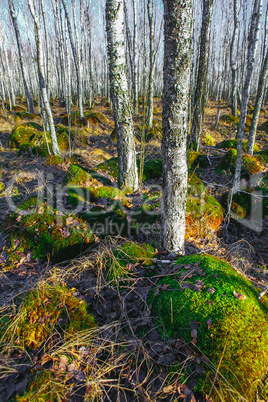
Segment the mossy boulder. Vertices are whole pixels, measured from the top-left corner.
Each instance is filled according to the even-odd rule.
[[[117,178],[118,176],[118,159],[119,158],[115,157],[113,158],[112,158],[103,162],[97,166],[97,169],[106,173],[113,178]]]
[[[60,156],[54,155],[50,155],[52,156],[47,157],[46,161],[46,165],[49,166],[55,166],[60,165],[64,162],[62,158]]]
[[[249,176],[262,171],[262,165],[258,159],[248,154],[244,153],[242,156],[242,167],[241,171],[243,175]],[[218,164],[217,171],[220,173],[228,172],[230,171],[233,175],[235,171],[235,170],[237,155],[237,150],[231,148],[223,157],[220,161],[219,166]]]
[[[88,184],[89,185],[94,180],[91,174],[85,169],[79,165],[77,164],[72,164],[69,168],[64,179],[64,183],[68,186],[84,185]]]
[[[34,259],[38,259],[45,260],[49,257],[53,262],[58,262],[70,259],[78,255],[89,246],[87,245],[95,240],[91,231],[89,230],[86,222],[74,214],[66,215],[50,206],[45,203],[40,203],[33,197],[20,205],[11,215],[8,220],[9,227],[11,227],[10,234],[10,246],[8,251],[9,261],[11,264],[19,261],[30,251]]]
[[[237,149],[237,145],[238,141],[237,139],[228,139],[230,140],[225,140],[218,144],[217,143],[217,148],[222,149],[231,149],[229,148]],[[243,152],[245,152],[247,151],[248,141],[244,140],[243,143]],[[254,144],[254,152],[258,152],[259,150],[259,148],[257,144]]]
[[[16,344],[31,349],[35,349],[41,346],[46,339],[57,329],[58,333],[64,331],[64,335],[67,336],[96,326],[93,315],[88,314],[86,302],[73,296],[75,289],[70,289],[60,284],[50,285],[42,281],[37,287],[26,295],[17,310],[8,320],[1,329],[2,336],[7,342],[16,337]],[[11,322],[17,322],[15,329]]]
[[[29,143],[33,146],[38,145],[40,145],[43,141],[43,133],[34,127],[26,124],[17,124],[13,129],[10,136],[9,142],[12,149],[19,149],[22,144]]]
[[[187,342],[194,340],[198,347],[197,354],[203,354],[209,358],[211,363],[204,365],[205,374],[200,380],[200,387],[205,394],[212,390],[211,398],[215,401],[226,401],[233,400],[231,388],[247,400],[253,400],[257,388],[263,377],[267,373],[268,349],[267,297],[258,302],[258,291],[254,289],[251,282],[235,271],[229,264],[222,260],[206,254],[182,257],[177,260],[177,275],[167,276],[160,280],[156,289],[150,293],[148,303],[152,305],[152,313],[155,322],[164,338],[183,339]],[[215,387],[210,388],[216,379]],[[215,377],[216,370],[219,370],[217,377]]]
[[[14,113],[14,117],[16,122],[20,121],[21,120],[31,120],[37,117],[35,114],[30,113],[26,110],[20,110],[22,111],[18,111]]]
[[[106,276],[108,280],[114,280],[126,277],[133,274],[136,265],[142,264],[145,266],[151,266],[152,262],[155,252],[154,248],[150,245],[146,244],[136,244],[132,242],[126,242],[112,250],[112,255],[110,253],[105,262],[106,266]]]

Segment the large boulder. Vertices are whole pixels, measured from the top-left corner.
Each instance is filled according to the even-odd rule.
[[[258,300],[258,291],[253,287],[251,282],[237,272],[227,262],[212,256],[203,254],[182,257],[177,260],[175,275],[173,270],[172,276],[167,276],[160,280],[157,287],[149,296],[148,304],[152,304],[152,312],[155,322],[164,338],[182,339],[197,346],[196,352],[193,363],[204,361],[203,366],[196,370],[194,375],[205,371],[204,375],[199,378],[198,388],[207,394],[211,391],[211,398],[215,401],[223,401],[240,400],[239,395],[247,400],[253,400],[257,389],[267,372],[268,356],[268,345],[267,298]],[[203,355],[207,358],[196,358]],[[233,399],[235,394],[238,399]]]

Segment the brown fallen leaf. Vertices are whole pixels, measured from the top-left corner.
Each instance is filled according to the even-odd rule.
[[[246,299],[246,296],[242,294],[235,291],[233,291],[233,294],[237,299],[244,300]]]

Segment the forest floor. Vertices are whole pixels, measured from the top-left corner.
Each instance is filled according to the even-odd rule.
[[[72,159],[66,156],[57,164],[50,163],[48,158],[35,155],[29,150],[19,152],[10,146],[10,136],[15,125],[33,121],[42,123],[38,114],[29,119],[18,119],[15,112],[0,111],[0,180],[5,185],[0,195],[0,323],[6,324],[8,318],[13,320],[13,333],[0,341],[0,401],[37,401],[41,400],[88,401],[98,400],[109,401],[161,401],[193,401],[212,400],[195,391],[199,376],[203,371],[201,363],[206,364],[206,357],[197,351],[195,342],[185,342],[181,339],[163,340],[151,315],[151,304],[146,300],[151,290],[156,288],[162,277],[173,274],[176,260],[159,249],[159,232],[149,233],[144,230],[122,236],[112,232],[105,236],[95,235],[94,239],[80,255],[65,262],[51,262],[49,254],[46,258],[35,258],[31,251],[21,251],[17,260],[11,265],[8,255],[14,222],[11,218],[10,196],[16,206],[37,195],[40,187],[55,188],[64,181],[69,168],[74,162],[89,172],[94,171],[101,175],[101,179],[112,186],[116,185],[116,179],[107,171],[98,168],[99,164],[117,156],[116,141],[112,135],[114,124],[109,104],[100,98],[89,112],[99,117],[81,128],[84,138],[77,136],[74,141],[75,146]],[[186,243],[186,255],[205,253],[224,259],[262,291],[268,282],[268,214],[264,212],[261,231],[257,232],[228,218],[226,213],[219,230],[207,237],[190,235]],[[65,334],[59,330],[56,320],[44,341],[35,341],[27,348],[21,341],[20,323],[16,314],[29,292],[35,289],[44,294],[49,285],[71,289],[72,296],[86,303],[97,324],[92,330]],[[222,141],[235,138],[237,126],[225,117],[232,115],[228,103],[209,102],[205,115],[204,136],[200,152],[206,157],[206,163],[201,167],[196,165],[193,172],[198,174],[210,195],[220,202],[223,194],[232,188],[232,173],[220,172],[216,168],[229,150],[216,147]],[[154,259],[146,257],[130,261],[127,265],[129,275],[123,279],[108,279],[105,270],[105,265],[117,247],[124,242],[124,238],[135,243],[144,244],[150,243],[154,249]],[[154,112],[154,132],[151,139],[146,142],[146,160],[159,160],[161,156],[161,102],[156,98]],[[141,207],[144,199],[141,195],[150,195],[151,188],[162,185],[162,177],[151,177],[144,181],[139,192],[127,198],[129,209],[135,211]],[[261,150],[267,149],[268,137],[265,124],[268,120],[268,111],[265,107],[260,117],[256,142]],[[65,109],[54,103],[53,112],[56,124],[61,124]],[[111,205],[103,196],[93,202],[95,208],[107,208]],[[142,114],[134,119],[135,131],[139,134],[142,121]],[[169,367],[176,364],[180,366],[175,375],[171,375]],[[262,174],[267,174],[268,165],[262,161]],[[139,157],[141,144],[137,134],[136,146]],[[215,125],[218,109],[221,117],[216,130]],[[192,373],[185,377],[185,368]],[[51,294],[43,300],[54,299]],[[29,320],[34,324],[34,319],[29,316]]]

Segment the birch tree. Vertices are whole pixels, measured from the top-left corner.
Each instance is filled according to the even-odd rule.
[[[267,25],[268,17],[268,9],[267,7],[266,18],[266,27],[264,41],[264,46],[263,50],[264,58],[261,69],[259,78],[257,94],[254,109],[249,135],[247,151],[249,154],[253,155],[253,151],[254,147],[257,128],[259,117],[265,91],[268,73],[268,49],[266,50],[266,39],[268,35]]]
[[[256,47],[259,35],[260,24],[262,13],[262,8],[263,0],[254,0],[254,6],[251,21],[251,25],[248,37],[248,46],[247,63],[247,67],[246,76],[243,89],[241,105],[241,112],[240,121],[237,134],[237,138],[238,142],[237,147],[237,156],[235,173],[234,182],[233,186],[235,191],[239,190],[241,174],[242,162],[242,153],[244,133],[245,126],[246,122],[248,101],[249,101],[250,90],[252,77],[256,51]]]
[[[187,196],[187,180],[188,176],[187,163],[187,140],[189,113],[189,99],[190,81],[192,62],[192,35],[193,31],[192,0],[164,0],[164,86],[162,102],[163,106],[163,134],[162,141],[163,175],[162,214],[161,240],[163,248],[169,251],[184,254],[185,230],[185,216]]]
[[[148,16],[149,24],[149,62],[150,62],[149,66],[149,70],[148,93],[147,111],[146,118],[146,125],[150,128],[152,127],[153,119],[153,109],[154,87],[154,68],[155,60],[154,37],[154,30],[153,17],[152,4],[152,0],[148,0],[147,5]]]
[[[191,139],[196,145],[197,149],[199,148],[200,139],[202,132],[202,128],[206,98],[207,74],[208,66],[209,48],[210,26],[211,15],[213,0],[203,0],[203,7],[202,24],[200,36],[199,64],[197,78],[195,86],[195,93],[194,97],[192,118]]]
[[[9,9],[12,20],[16,38],[19,56],[20,65],[21,69],[24,87],[27,104],[28,111],[31,113],[34,113],[34,107],[32,97],[29,90],[26,76],[26,72],[24,60],[23,50],[21,37],[17,20],[17,18],[13,2],[13,0],[8,0],[9,5]]]
[[[48,122],[51,140],[53,154],[60,156],[60,150],[58,144],[52,113],[49,102],[48,97],[47,90],[44,77],[45,77],[43,52],[42,35],[40,21],[40,17],[37,15],[34,4],[34,0],[28,0],[29,9],[32,16],[34,22],[36,39],[37,53],[37,59],[38,71],[39,83],[41,98],[45,110],[46,116]]]
[[[117,137],[118,165],[118,184],[120,188],[124,188],[132,192],[138,189],[138,176],[136,158],[136,152],[135,147],[131,105],[126,74],[125,52],[124,43],[124,19],[123,0],[106,0],[106,20],[107,42],[109,65],[111,96],[113,107],[113,112]]]
[[[238,38],[238,4],[237,0],[233,0],[233,7],[234,23],[234,27],[231,45],[230,56],[230,62],[232,74],[232,113],[235,118],[237,117],[237,69],[236,50],[236,46]]]

